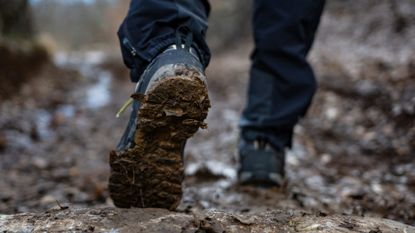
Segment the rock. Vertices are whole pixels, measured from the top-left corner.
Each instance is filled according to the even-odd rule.
[[[393,232],[415,232],[415,228],[392,220],[355,216],[333,215],[314,215],[300,211],[284,210],[276,210],[245,214],[227,213],[219,211],[207,211],[203,213],[193,214],[174,212],[162,209],[120,209],[108,207],[104,208],[70,209],[66,208],[56,208],[43,213],[27,213],[11,215],[0,215],[0,232],[121,232],[214,232],[330,232],[380,232],[384,233]]]

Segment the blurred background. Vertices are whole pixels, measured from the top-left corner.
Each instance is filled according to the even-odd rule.
[[[296,127],[294,147],[288,152],[287,165],[288,184],[280,189],[263,190],[236,186],[237,158],[235,148],[238,138],[237,122],[244,103],[249,67],[249,54],[253,47],[250,21],[251,1],[227,0],[211,0],[212,8],[208,38],[213,54],[212,61],[207,71],[212,105],[207,121],[210,128],[201,131],[189,142],[186,151],[186,176],[184,197],[179,209],[218,209],[234,212],[253,212],[271,208],[302,209],[323,214],[340,213],[384,217],[415,225],[415,2],[411,0],[328,0],[314,47],[309,57],[318,77],[320,87],[307,117]],[[128,70],[123,66],[118,46],[116,31],[128,8],[129,0],[0,0],[0,213],[40,212],[62,203],[73,207],[112,206],[106,187],[109,171],[107,162],[109,151],[114,148],[124,129],[128,114],[119,119],[115,119],[115,113],[135,87],[129,81]]]

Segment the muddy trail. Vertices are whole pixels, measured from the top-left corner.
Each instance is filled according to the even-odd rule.
[[[182,201],[177,211],[184,213],[218,211],[246,216],[278,210],[295,210],[320,216],[339,214],[387,218],[415,226],[415,55],[415,24],[396,22],[386,3],[367,8],[370,14],[365,12],[349,15],[357,9],[333,5],[325,15],[310,59],[319,78],[320,87],[308,115],[296,128],[293,148],[287,152],[287,181],[283,188],[265,189],[238,186],[236,180],[237,158],[235,149],[238,138],[238,119],[244,103],[249,69],[249,55],[253,45],[249,42],[244,43],[233,50],[215,54],[207,73],[211,107],[207,120],[208,128],[200,131],[187,144],[185,155],[185,177]],[[1,101],[0,106],[0,214],[43,212],[60,204],[73,209],[87,207],[113,207],[107,188],[109,173],[109,154],[120,138],[128,118],[128,113],[116,120],[115,114],[134,89],[118,56],[98,51],[56,53],[51,64],[45,66],[36,77],[26,81],[18,92]],[[411,1],[403,1],[401,15],[403,19],[414,20]],[[357,30],[350,22],[361,21]]]

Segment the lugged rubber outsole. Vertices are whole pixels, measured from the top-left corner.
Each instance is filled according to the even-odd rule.
[[[204,77],[199,72],[191,70],[183,70],[176,72],[174,76],[164,77],[152,85],[151,89],[145,95],[140,98],[141,104],[135,136],[135,146],[125,151],[120,152],[112,151],[110,155],[110,162],[111,172],[109,182],[109,192],[115,206],[122,208],[138,207],[143,208],[152,207],[173,210],[179,205],[182,195],[182,182],[184,178],[184,172],[182,155],[185,142],[190,137],[200,128],[206,128],[207,125],[203,122],[207,116],[210,103]]]

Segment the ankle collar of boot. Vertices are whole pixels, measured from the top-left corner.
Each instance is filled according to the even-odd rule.
[[[185,49],[185,44],[181,44],[181,46],[177,46],[176,44],[171,44],[173,45],[168,46],[166,50],[163,51],[163,53],[174,50]],[[191,49],[187,50],[196,58],[200,61],[199,55],[197,51],[192,47],[189,48]]]

